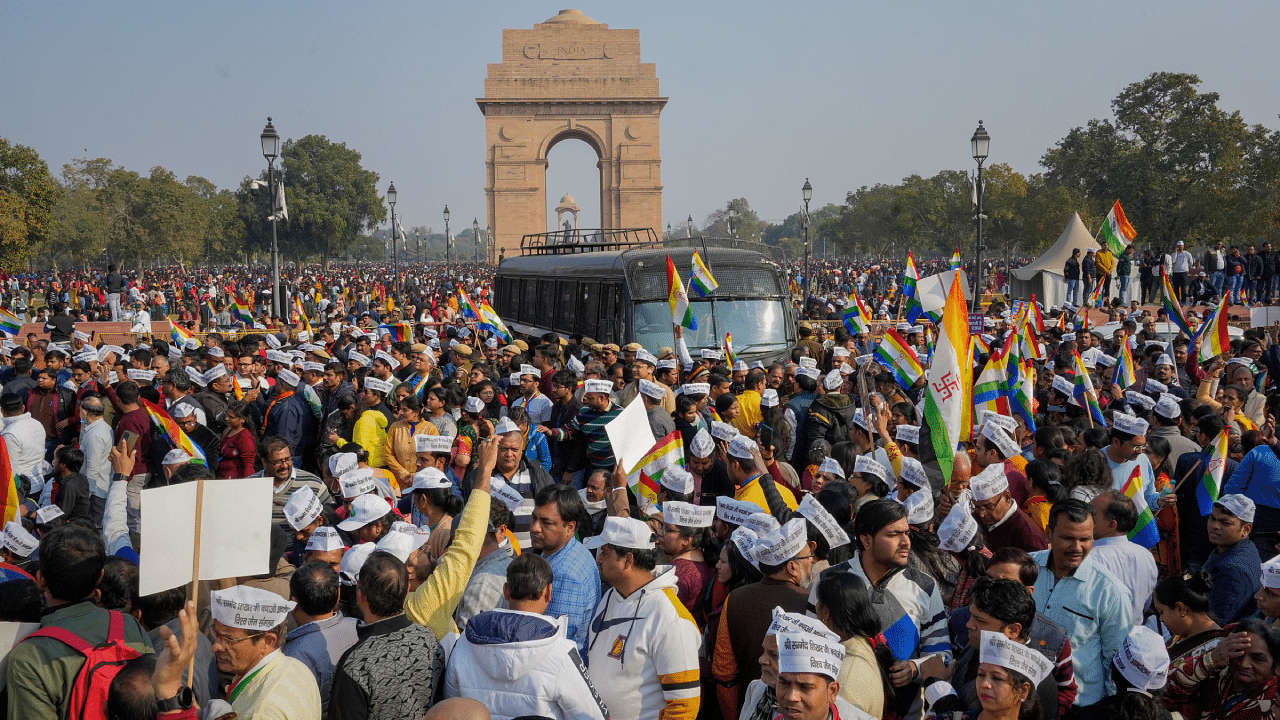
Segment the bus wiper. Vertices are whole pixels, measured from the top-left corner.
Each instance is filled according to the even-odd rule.
[[[740,349],[738,352],[748,352],[756,348],[767,348],[781,345],[781,346],[785,347],[789,344],[782,342],[768,342],[766,343],[758,343],[746,346]]]

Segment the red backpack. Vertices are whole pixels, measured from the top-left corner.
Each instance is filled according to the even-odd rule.
[[[42,628],[32,633],[28,638],[41,637],[49,638],[62,642],[85,656],[85,663],[75,679],[69,704],[67,717],[76,720],[107,720],[106,706],[109,688],[113,679],[128,662],[141,656],[140,652],[125,643],[123,613],[110,610],[110,621],[107,641],[95,647],[73,633],[63,628],[52,627]]]

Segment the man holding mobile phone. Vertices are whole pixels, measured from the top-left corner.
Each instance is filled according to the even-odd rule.
[[[135,547],[139,547],[141,514],[141,491],[146,485],[150,472],[149,463],[151,421],[146,409],[141,405],[138,386],[135,382],[127,380],[118,384],[114,391],[116,400],[122,414],[115,431],[116,444],[123,440],[131,447],[134,460],[133,468],[129,477],[127,497],[127,519],[130,535]]]

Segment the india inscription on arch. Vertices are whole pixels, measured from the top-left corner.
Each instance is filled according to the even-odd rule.
[[[531,29],[504,29],[501,64],[489,64],[484,97],[476,100],[486,120],[486,194],[488,221],[495,237],[489,260],[495,262],[499,251],[516,251],[523,235],[547,231],[546,170],[549,150],[564,139],[579,139],[591,146],[599,157],[601,225],[606,228],[650,228],[661,235],[660,113],[668,99],[660,96],[654,64],[640,62],[639,29],[611,29],[576,10],[565,10]]]

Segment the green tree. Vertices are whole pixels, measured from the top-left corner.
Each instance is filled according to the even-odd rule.
[[[290,220],[279,225],[281,248],[297,259],[318,256],[326,267],[330,257],[344,253],[362,233],[385,220],[388,210],[376,188],[380,176],[360,166],[361,154],[342,143],[335,143],[320,135],[309,135],[297,140],[285,141],[282,152],[280,173],[284,183]]]
[[[709,215],[704,223],[702,234],[708,237],[734,237],[745,240],[760,241],[768,223],[761,220],[744,197],[728,201],[725,208],[714,211]],[[737,213],[732,222],[732,232],[730,231],[728,210],[732,207]]]
[[[1127,87],[1112,101],[1114,119],[1092,120],[1083,128],[1075,128],[1041,159],[1050,181],[1082,194],[1092,214],[1102,218],[1116,199],[1120,199],[1140,241],[1171,248],[1178,239],[1190,244],[1228,237],[1242,230],[1242,198],[1237,191],[1245,181],[1249,131],[1238,112],[1226,112],[1218,107],[1219,94],[1199,91],[1200,79],[1194,74],[1159,72]]]
[[[30,147],[13,144],[5,138],[0,138],[0,267],[6,270],[19,270],[24,268],[33,249],[39,248],[48,241],[54,222],[53,212],[62,194],[62,189],[50,173],[46,162]]]

